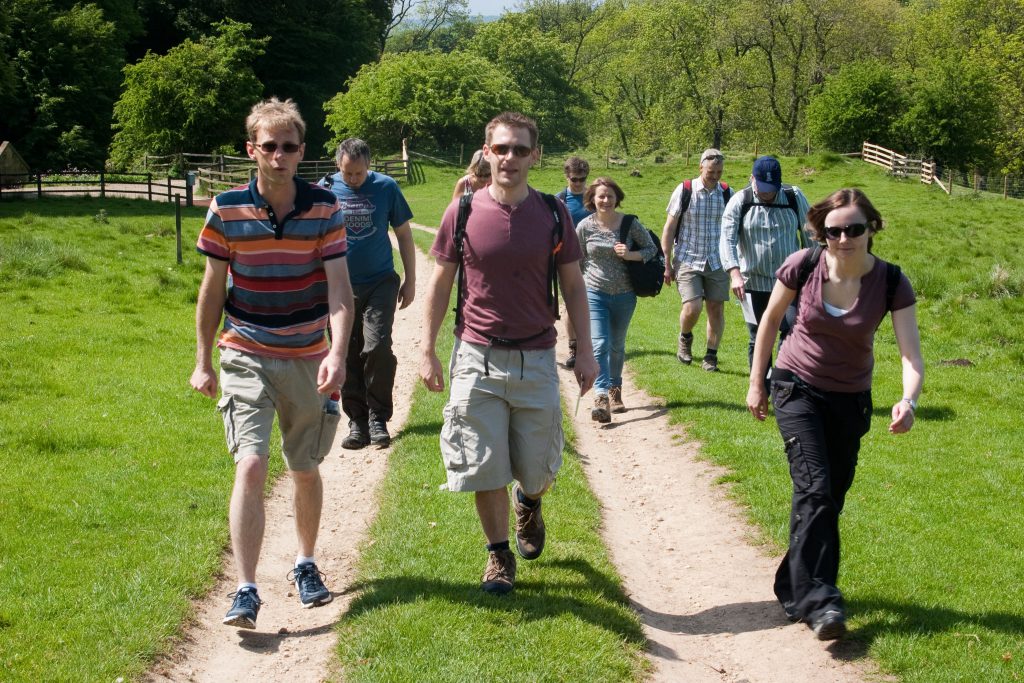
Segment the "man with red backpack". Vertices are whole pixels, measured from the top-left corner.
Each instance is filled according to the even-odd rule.
[[[667,284],[675,281],[682,300],[677,357],[684,365],[692,362],[693,331],[706,300],[707,315],[707,345],[701,368],[710,372],[718,371],[717,351],[724,329],[724,304],[729,300],[729,277],[723,268],[719,255],[719,244],[723,211],[732,194],[727,184],[720,182],[724,166],[724,156],[718,149],[708,148],[701,154],[700,175],[677,186],[667,206],[668,215],[662,234],[662,247],[666,255],[665,280]]]

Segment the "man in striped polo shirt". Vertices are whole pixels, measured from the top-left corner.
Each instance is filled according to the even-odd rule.
[[[265,526],[264,497],[274,416],[278,415],[284,459],[293,480],[293,501],[299,548],[295,566],[288,579],[294,581],[304,608],[329,603],[332,597],[314,560],[324,490],[318,468],[332,444],[340,417],[337,401],[331,396],[344,382],[346,345],[351,329],[353,303],[346,258],[347,245],[342,213],[332,193],[295,177],[304,149],[305,125],[294,102],[273,98],[255,105],[246,121],[248,154],[257,164],[257,176],[250,184],[220,194],[211,205],[196,248],[207,257],[196,312],[197,352],[191,387],[215,399],[219,382],[211,361],[214,338],[220,351],[220,402],[229,450],[234,457],[236,468],[229,515],[232,547],[240,582],[223,624],[253,629],[261,603],[257,593],[256,569]],[[324,332],[329,323],[334,343],[329,347]],[[223,315],[223,328],[217,333]]]
[[[729,198],[729,189],[720,183],[725,157],[718,149],[710,148],[701,153],[700,175],[687,183],[679,183],[671,197],[667,209],[668,216],[662,234],[662,247],[666,255],[673,254],[672,258],[666,259],[665,284],[675,281],[682,300],[677,357],[684,365],[692,362],[693,330],[705,305],[707,309],[706,349],[701,368],[710,372],[718,371],[717,353],[724,329],[724,303],[729,299],[729,277],[723,269],[719,254],[722,213]]]
[[[720,256],[723,266],[730,276],[731,291],[748,307],[756,322],[747,322],[749,334],[748,360],[751,364],[758,326],[775,283],[775,273],[789,255],[805,246],[808,240],[803,230],[809,205],[801,190],[794,186],[783,186],[780,162],[773,156],[760,156],[753,164],[750,187],[734,194],[726,206],[722,221],[720,244]],[[782,322],[780,341],[789,333],[789,320]]]

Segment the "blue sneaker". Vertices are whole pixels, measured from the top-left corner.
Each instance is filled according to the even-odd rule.
[[[308,608],[323,605],[331,602],[333,598],[331,592],[327,589],[322,580],[325,576],[317,567],[315,563],[309,562],[295,567],[288,575],[288,580],[293,581],[299,593],[300,600],[304,608]]]
[[[256,619],[262,602],[259,597],[255,588],[248,587],[229,594],[228,597],[233,598],[232,606],[223,619],[223,624],[248,629],[255,629]]]

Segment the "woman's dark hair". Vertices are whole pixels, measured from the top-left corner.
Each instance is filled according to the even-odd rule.
[[[866,218],[869,234],[868,250],[870,251],[873,245],[872,235],[882,230],[884,226],[881,215],[862,191],[855,188],[845,188],[836,191],[810,208],[806,218],[806,225],[813,239],[819,243],[826,244],[824,228],[827,215],[833,210],[850,206],[856,206]]]
[[[585,192],[583,202],[585,208],[591,211],[595,211],[594,198],[597,188],[603,186],[610,188],[616,196],[616,202],[615,206],[617,207],[621,204],[625,197],[624,193],[618,184],[610,178],[606,177],[599,177],[590,183]]]

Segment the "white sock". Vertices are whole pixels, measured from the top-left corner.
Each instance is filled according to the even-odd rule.
[[[308,563],[315,563],[315,556],[306,557],[298,555],[295,562],[295,566],[297,567],[303,564]]]
[[[257,587],[256,583],[245,582],[241,582],[238,586],[237,590],[242,591],[243,589],[250,588],[257,591]]]

